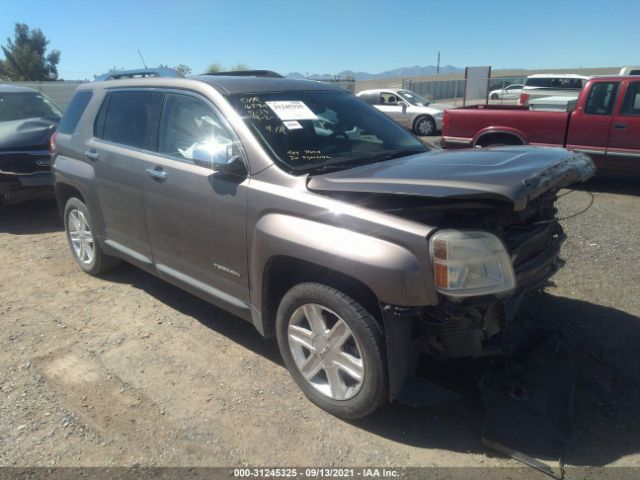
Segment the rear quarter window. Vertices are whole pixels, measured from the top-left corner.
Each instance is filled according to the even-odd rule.
[[[157,137],[163,93],[155,91],[114,91],[107,94],[100,109],[94,125],[94,136],[104,140],[141,149],[155,151],[157,146]]]
[[[92,91],[79,91],[74,95],[63,116],[59,124],[58,129],[58,133],[69,134],[73,133],[92,96]]]

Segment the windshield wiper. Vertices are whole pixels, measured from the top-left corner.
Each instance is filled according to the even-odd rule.
[[[372,163],[398,158],[405,156],[421,153],[429,151],[425,148],[420,148],[412,147],[408,148],[393,150],[376,154],[369,157],[368,160],[373,160]]]
[[[310,173],[321,174],[328,173],[333,171],[337,171],[344,170],[361,166],[365,165],[368,163],[358,162],[347,162],[343,163],[326,164],[320,165],[306,169],[304,169],[305,173]]]
[[[375,154],[355,160],[325,164],[316,166],[305,170],[306,173],[322,174],[336,171],[345,170],[384,161],[414,154],[421,153],[428,151],[427,149],[413,147],[411,148],[399,149]]]

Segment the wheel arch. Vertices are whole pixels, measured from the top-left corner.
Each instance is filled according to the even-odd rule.
[[[480,131],[473,142],[473,146],[486,146],[492,144],[488,142],[494,142],[498,139],[514,143],[507,143],[514,145],[523,145],[527,143],[525,135],[521,132],[515,129],[507,128],[491,128]]]
[[[86,204],[85,198],[81,192],[74,186],[67,183],[61,182],[57,182],[55,185],[55,195],[60,216],[60,218],[63,218],[66,204],[70,198],[77,198]]]
[[[274,255],[266,262],[262,277],[262,334],[267,337],[275,335],[275,323],[278,307],[283,297],[289,289],[300,283],[313,282],[329,286],[341,291],[361,304],[376,320],[382,331],[382,319],[379,302],[373,291],[360,280],[328,267],[285,255]]]

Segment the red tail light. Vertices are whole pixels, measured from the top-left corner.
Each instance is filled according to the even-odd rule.
[[[50,153],[51,159],[52,161],[55,154],[55,148],[56,144],[57,132],[55,132],[51,135],[50,140]]]
[[[519,105],[526,105],[528,101],[529,97],[529,94],[523,93],[521,93],[519,99]]]
[[[446,110],[445,110],[443,116],[442,125],[442,129],[441,130],[443,134],[446,129],[447,129],[449,121],[448,111]]]

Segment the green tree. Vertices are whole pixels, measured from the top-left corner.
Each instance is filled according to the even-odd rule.
[[[52,50],[47,56],[46,49],[49,42],[40,29],[30,30],[26,24],[15,23],[15,40],[7,38],[7,45],[1,47],[5,58],[0,61],[0,77],[15,81],[37,81],[56,80],[58,76],[57,68],[60,58],[60,51]]]
[[[213,63],[208,66],[206,72],[204,72],[209,74],[213,73],[218,73],[224,71],[224,68],[218,63]]]
[[[249,65],[242,63],[238,63],[230,68],[230,70],[235,71],[244,71],[249,70],[251,69]]]
[[[189,75],[192,71],[190,67],[186,65],[182,64],[178,64],[180,65],[174,67],[174,69],[183,75]]]
[[[232,66],[232,67],[228,69],[224,67],[219,63],[211,63],[208,67],[205,73],[212,74],[223,72],[228,70],[235,71],[250,70],[250,68],[247,64],[241,63],[236,64]]]
[[[178,66],[170,67],[166,64],[159,64],[158,68],[167,68],[167,69],[171,68],[176,71],[185,76],[190,74],[192,71],[190,67],[184,64],[179,64]]]

